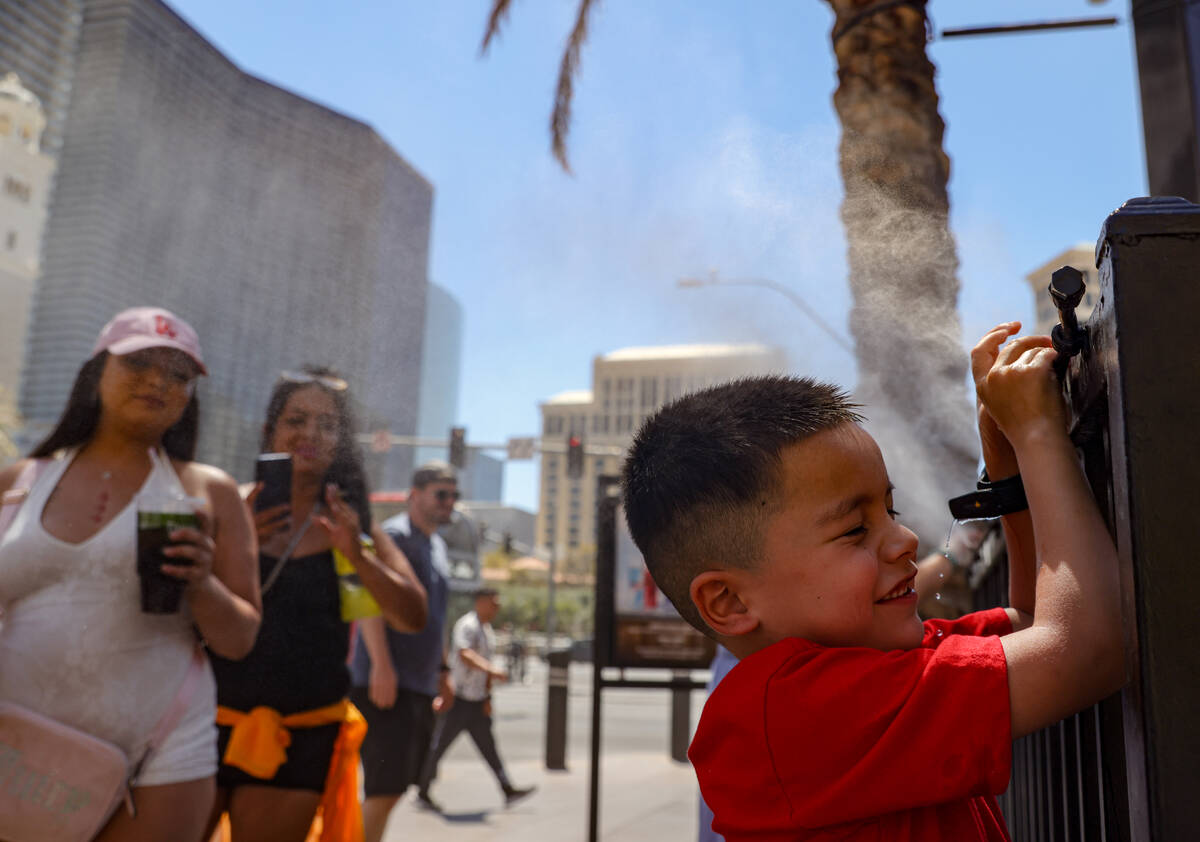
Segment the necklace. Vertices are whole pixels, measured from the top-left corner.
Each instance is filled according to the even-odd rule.
[[[106,470],[101,473],[100,478],[103,484],[100,489],[95,511],[91,518],[94,525],[100,525],[103,521],[108,505],[110,498],[110,489],[109,484],[112,478],[112,470]]]

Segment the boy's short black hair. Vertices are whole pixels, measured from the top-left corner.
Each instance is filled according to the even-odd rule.
[[[822,431],[863,420],[844,390],[806,378],[772,375],[741,379],[689,394],[663,407],[641,427],[625,461],[622,480],[625,514],[631,533],[657,585],[690,624],[712,637],[688,593],[694,577],[707,569],[752,568],[761,554],[766,520],[776,511],[774,491],[781,485],[781,450]]]

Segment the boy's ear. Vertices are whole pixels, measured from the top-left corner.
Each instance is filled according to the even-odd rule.
[[[710,570],[699,574],[692,580],[689,590],[690,596],[704,622],[720,636],[734,637],[750,633],[759,627],[759,619],[749,611],[738,596],[737,577],[733,570]]]

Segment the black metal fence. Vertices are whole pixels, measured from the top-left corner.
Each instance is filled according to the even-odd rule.
[[[1005,816],[1014,842],[1124,842],[1131,839],[1126,798],[1125,761],[1119,697],[1095,706],[1052,727],[1017,740],[1013,743],[1012,772],[1010,788],[997,800]],[[1002,544],[986,541],[984,547],[994,555],[980,559],[984,572],[974,591],[976,609],[1007,604],[1008,563]]]

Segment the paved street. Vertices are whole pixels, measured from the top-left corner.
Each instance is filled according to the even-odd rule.
[[[551,772],[544,769],[545,665],[530,658],[527,684],[499,686],[495,695],[497,739],[509,773],[517,785],[537,784],[537,794],[507,810],[492,776],[465,733],[443,760],[433,794],[446,811],[444,816],[418,809],[411,793],[392,814],[385,841],[440,840],[447,842],[514,842],[587,840],[591,704],[591,671],[588,665],[571,666],[568,725],[569,741],[566,772]],[[600,826],[600,839],[627,842],[671,842],[696,839],[696,780],[689,765],[673,762],[669,756],[669,693],[661,690],[605,690],[604,696]],[[693,693],[693,727],[699,714],[703,693]]]

